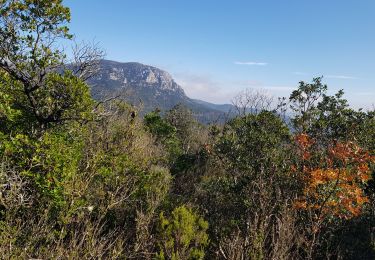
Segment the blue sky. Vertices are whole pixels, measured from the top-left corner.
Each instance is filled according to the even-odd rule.
[[[352,106],[370,108],[375,101],[375,0],[257,0],[226,0],[98,0],[82,1],[64,0],[65,4],[71,8],[72,15],[71,32],[75,34],[78,41],[97,41],[106,51],[108,59],[126,62],[135,61],[155,66],[167,70],[184,89],[189,96],[217,103],[227,103],[240,91],[247,88],[262,88],[276,96],[287,96],[300,80],[309,81],[314,77],[323,75],[332,93],[343,87]]]

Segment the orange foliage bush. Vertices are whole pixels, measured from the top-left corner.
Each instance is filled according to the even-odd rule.
[[[299,197],[295,203],[295,208],[316,210],[316,216],[320,219],[331,216],[348,219],[360,215],[364,204],[369,201],[362,189],[364,184],[370,179],[371,173],[369,166],[370,163],[375,161],[375,158],[352,142],[343,143],[339,142],[335,142],[324,149],[325,158],[313,157],[314,150],[312,145],[316,142],[305,134],[300,134],[296,136],[296,142],[300,150],[303,161],[301,171],[303,175],[302,178],[305,184],[302,196]],[[298,170],[297,167],[293,167],[294,172]]]

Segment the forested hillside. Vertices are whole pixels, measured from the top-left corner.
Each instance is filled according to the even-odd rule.
[[[59,0],[2,0],[0,4],[0,259],[266,259],[375,259],[375,185],[373,181],[375,165],[375,111],[353,110],[344,98],[344,91],[329,96],[323,78],[314,78],[310,83],[301,81],[294,92],[274,106],[263,95],[251,96],[250,92],[240,97],[248,107],[239,107],[237,116],[221,124],[201,125],[185,105],[177,105],[162,115],[158,109],[140,117],[139,108],[117,99],[93,100],[87,81],[97,74],[102,55],[94,46],[78,46],[72,61],[67,62],[66,54],[56,42],[60,39],[71,40],[68,25],[71,11]]]

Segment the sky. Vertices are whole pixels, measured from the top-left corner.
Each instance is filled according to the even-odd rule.
[[[375,0],[225,0],[98,0],[82,1],[64,0],[64,4],[71,8],[72,18],[70,29],[77,41],[96,42],[106,51],[106,58],[123,62],[139,62],[157,67],[169,72],[178,84],[182,86],[188,96],[215,103],[230,103],[234,96],[244,89],[262,89],[275,96],[288,96],[298,85],[298,81],[311,81],[313,77],[324,76],[323,80],[328,86],[330,95],[343,88],[352,107],[372,108],[375,103]]]

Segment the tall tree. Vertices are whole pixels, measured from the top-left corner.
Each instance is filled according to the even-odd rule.
[[[69,120],[78,120],[84,118],[92,105],[87,85],[78,77],[85,74],[85,67],[82,62],[81,70],[74,70],[81,75],[62,69],[66,62],[66,55],[59,45],[62,41],[73,39],[66,24],[70,21],[70,9],[62,5],[62,0],[0,0],[0,90],[2,98],[6,95],[11,107],[19,110],[24,116],[23,121],[28,121],[28,126],[32,128],[45,129],[51,125]]]

